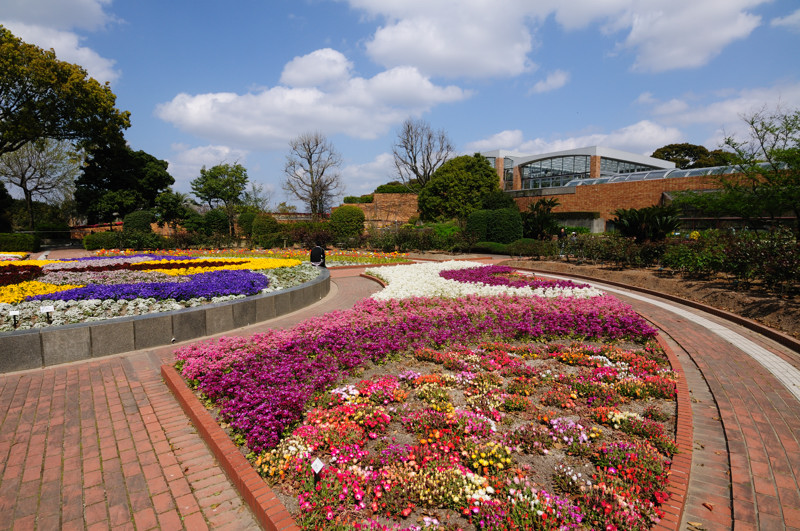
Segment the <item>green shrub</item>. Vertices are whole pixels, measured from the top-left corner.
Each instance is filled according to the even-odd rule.
[[[151,233],[152,231],[151,225],[154,221],[154,216],[152,212],[148,210],[140,210],[127,214],[123,219],[123,232],[127,233],[136,232]]]
[[[44,222],[36,225],[36,233],[40,238],[47,239],[70,239],[70,228],[68,224],[64,222]]]
[[[123,232],[121,239],[121,247],[139,250],[148,250],[163,249],[167,247],[167,239],[153,232],[147,233],[140,231],[134,231],[130,232]]]
[[[86,235],[82,241],[83,245],[86,250],[113,249],[117,249],[122,247],[122,233],[117,231],[106,231]]]
[[[469,215],[466,223],[465,230],[471,237],[478,241],[485,241],[489,240],[488,235],[488,230],[491,214],[489,210],[476,210]]]
[[[487,240],[502,243],[510,243],[523,237],[523,226],[521,214],[517,208],[504,208],[504,209],[490,210],[489,219],[487,229]]]
[[[373,203],[373,194],[367,194],[360,196],[348,196],[344,197],[343,202],[345,204],[354,204]]]
[[[540,240],[528,238],[521,238],[507,245],[507,253],[513,256],[526,256],[537,260],[554,258],[559,255],[558,242],[550,240]]]
[[[237,224],[239,228],[240,234],[249,240],[251,238],[252,232],[253,223],[257,215],[255,212],[249,211],[240,213],[237,219]]]
[[[511,208],[519,210],[516,203],[511,195],[501,190],[497,190],[485,195],[482,199],[482,209],[489,210],[495,210]]]
[[[715,231],[704,231],[697,240],[669,240],[661,260],[664,266],[677,270],[688,275],[702,277],[717,273],[724,270],[726,258],[725,251],[726,246],[723,237]]]
[[[307,248],[310,248],[318,244],[324,247],[330,245],[333,240],[333,235],[328,222],[317,222],[304,221],[300,222],[292,223],[286,225],[282,233],[290,243],[298,243]]]
[[[383,252],[394,252],[396,249],[396,236],[394,230],[384,229],[374,229],[368,235],[366,241],[366,245],[371,249]]]
[[[252,223],[251,234],[252,241],[254,245],[265,248],[270,248],[278,246],[282,243],[283,238],[281,225],[271,214],[265,213],[261,213],[256,215]]]
[[[364,229],[365,216],[363,210],[355,206],[346,205],[333,210],[330,217],[330,228],[335,238],[340,241],[344,241],[356,237],[360,236]]]
[[[616,229],[625,237],[634,238],[637,243],[653,240],[657,241],[664,240],[667,235],[677,230],[680,226],[679,209],[673,205],[665,206],[654,205],[649,207],[638,209],[617,209],[613,213],[616,217],[612,220]]]
[[[394,181],[389,183],[378,186],[375,190],[375,193],[383,193],[387,194],[396,193],[412,193],[410,189],[405,185],[396,181]]]
[[[40,240],[38,236],[33,234],[3,233],[0,236],[0,251],[9,252],[37,252],[40,248]]]
[[[552,209],[560,205],[558,200],[553,198],[540,198],[535,202],[530,204],[525,212],[522,213],[523,225],[523,235],[525,238],[546,239],[558,233],[560,229]]]
[[[472,248],[473,252],[481,253],[498,254],[509,254],[508,249],[508,245],[506,244],[495,242],[487,242],[485,241],[476,243]]]

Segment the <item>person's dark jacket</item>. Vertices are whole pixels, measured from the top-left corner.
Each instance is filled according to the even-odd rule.
[[[310,261],[313,265],[321,267],[326,267],[325,262],[325,253],[324,249],[320,246],[316,246],[311,250],[310,257]]]

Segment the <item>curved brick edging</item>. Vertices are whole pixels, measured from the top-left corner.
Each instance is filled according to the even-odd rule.
[[[677,384],[677,397],[676,442],[680,451],[672,457],[667,491],[671,497],[661,507],[665,514],[661,521],[653,528],[674,531],[679,530],[685,506],[689,483],[692,463],[693,443],[693,419],[688,384],[682,365],[660,333],[656,339],[667,356],[673,371],[677,373],[679,378]]]
[[[183,410],[208,446],[222,468],[263,528],[272,531],[296,530],[300,529],[284,506],[254,469],[225,432],[192,392],[172,365],[161,365],[161,375]]]
[[[54,365],[155,347],[214,335],[260,322],[299,310],[324,298],[330,290],[330,272],[324,268],[316,279],[288,289],[229,301],[172,311],[83,323],[15,331],[0,334],[0,373],[40,368]]]

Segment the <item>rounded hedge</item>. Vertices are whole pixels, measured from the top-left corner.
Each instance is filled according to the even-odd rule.
[[[360,236],[364,229],[365,216],[363,210],[355,206],[345,205],[333,210],[330,217],[330,227],[335,237],[339,239],[345,239]]]

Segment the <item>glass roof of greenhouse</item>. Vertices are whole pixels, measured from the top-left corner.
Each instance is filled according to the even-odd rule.
[[[624,174],[605,174],[598,178],[588,178],[574,179],[563,185],[569,187],[610,183],[629,182],[673,178],[718,175],[737,173],[741,171],[738,166],[718,166],[713,167],[690,169],[664,169],[636,172]],[[763,163],[762,166],[768,166],[768,163]]]

